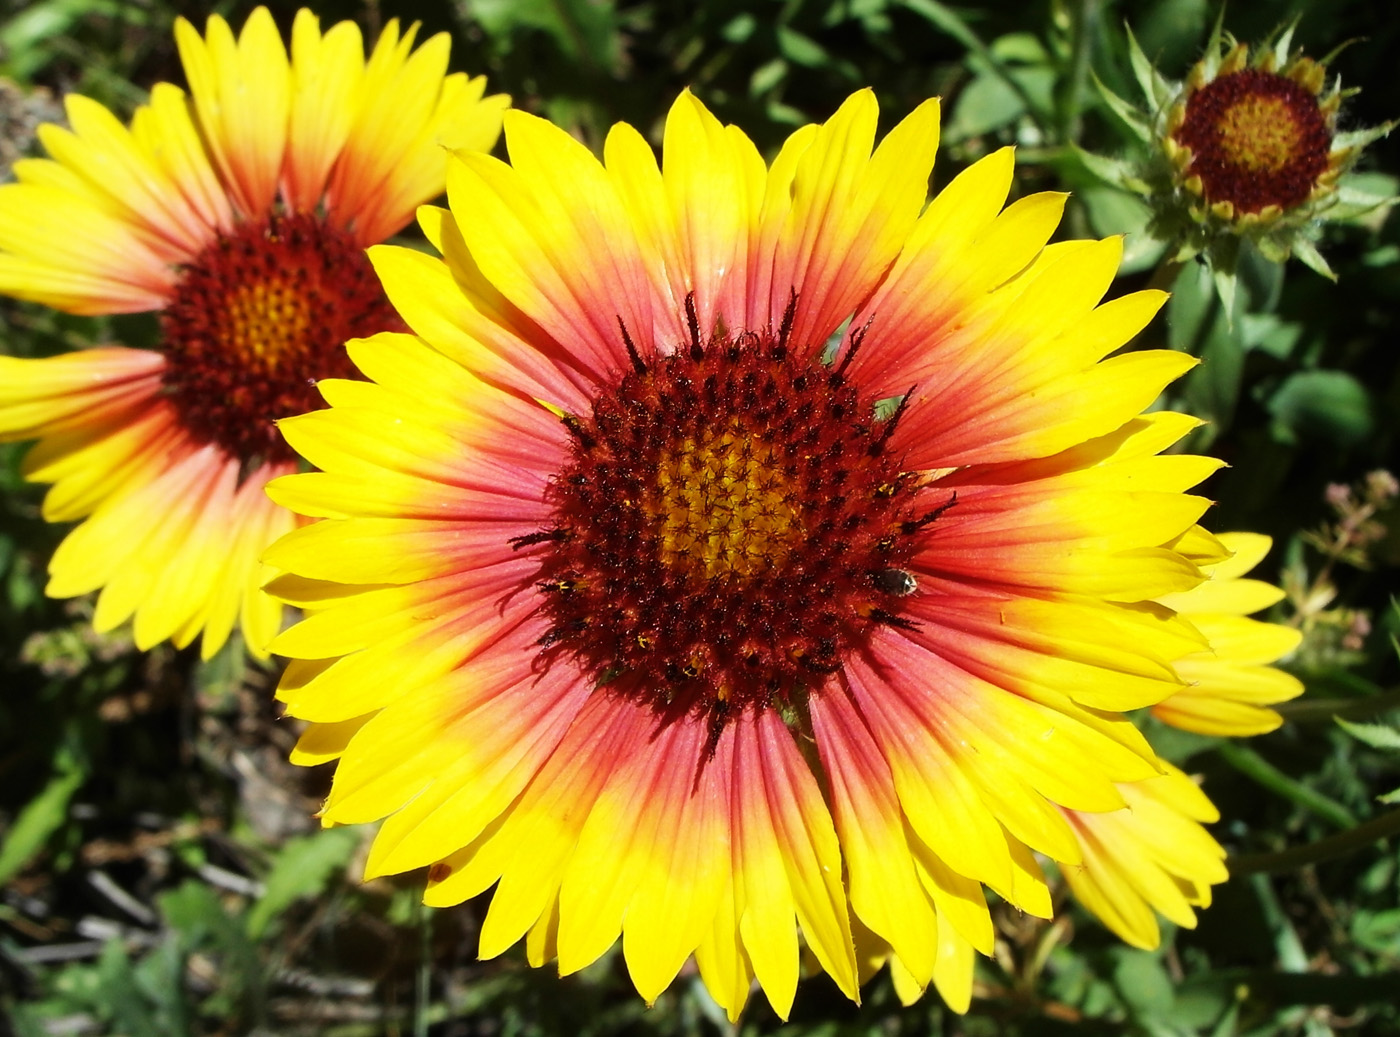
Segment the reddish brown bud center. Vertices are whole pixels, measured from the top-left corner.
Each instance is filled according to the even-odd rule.
[[[544,640],[545,654],[568,650],[601,680],[617,679],[658,706],[722,714],[736,706],[799,705],[803,691],[825,679],[878,623],[908,625],[898,614],[917,584],[904,568],[941,502],[884,447],[895,418],[876,419],[871,402],[830,366],[796,357],[772,337],[744,333],[638,365],[595,400],[591,416],[566,419],[574,438],[572,459],[553,483],[554,525],[516,544],[545,544],[538,584],[552,628]]]
[[[1174,134],[1176,140],[1193,151],[1187,174],[1201,177],[1203,195],[1209,203],[1229,201],[1239,213],[1256,213],[1273,204],[1285,210],[1305,202],[1328,166],[1332,132],[1315,94],[1290,77],[1258,69],[1248,69],[1220,76],[1190,94],[1183,123]]]
[[[211,244],[185,268],[173,300],[161,316],[168,361],[164,384],[185,427],[202,441],[213,442],[248,462],[294,459],[276,431],[274,421],[322,405],[313,383],[323,377],[352,377],[355,372],[342,345],[347,339],[403,328],[362,250],[346,235],[307,213],[245,223]]]

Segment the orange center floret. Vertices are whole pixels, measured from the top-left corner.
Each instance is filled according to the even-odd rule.
[[[348,339],[403,328],[362,250],[347,235],[306,214],[272,216],[265,221],[240,225],[234,232],[213,242],[185,269],[174,298],[161,317],[168,362],[164,380],[171,401],[185,427],[199,440],[215,443],[247,462],[289,460],[295,456],[277,434],[273,421],[321,406],[314,382],[323,377],[353,377],[355,372],[342,345]]]
[[[1286,102],[1278,97],[1246,96],[1225,110],[1220,117],[1218,124],[1220,146],[1223,152],[1232,157],[1237,165],[1250,170],[1273,172],[1283,169],[1297,151],[1300,135],[1299,129]]]
[[[654,488],[642,505],[659,531],[661,562],[696,583],[726,575],[742,586],[760,573],[781,568],[805,536],[799,513],[790,503],[794,496],[771,444],[753,438],[736,418],[720,429],[707,428],[662,447]]]
[[[240,286],[230,296],[224,316],[228,346],[232,352],[274,370],[284,357],[295,359],[302,353],[312,326],[310,309],[305,296],[284,276]]]
[[[1290,77],[1258,69],[1248,69],[1220,76],[1190,94],[1183,122],[1173,135],[1193,153],[1186,173],[1201,177],[1201,192],[1208,203],[1230,202],[1238,213],[1257,213],[1272,205],[1285,210],[1306,201],[1330,162],[1331,130],[1315,94]]]
[[[552,628],[541,642],[547,658],[560,651],[571,652],[600,681],[614,681],[661,707],[720,715],[737,704],[795,705],[801,693],[835,671],[877,624],[909,626],[899,615],[917,583],[906,567],[949,496],[933,494],[885,448],[900,412],[881,420],[837,369],[796,358],[773,336],[721,337],[635,367],[596,399],[590,417],[565,419],[574,440],[571,460],[553,482],[554,525],[513,542],[516,549],[544,545],[537,585]]]

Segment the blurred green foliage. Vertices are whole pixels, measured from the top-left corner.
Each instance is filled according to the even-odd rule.
[[[1168,277],[1174,298],[1136,345],[1184,350],[1205,360],[1165,401],[1211,420],[1190,445],[1231,462],[1213,482],[1212,529],[1255,528],[1275,535],[1277,550],[1261,571],[1290,592],[1275,618],[1299,624],[1308,637],[1291,664],[1310,687],[1281,730],[1241,747],[1154,727],[1162,753],[1204,778],[1225,819],[1215,830],[1239,862],[1195,932],[1171,928],[1155,952],[1127,949],[1072,905],[1052,924],[997,907],[998,955],[980,966],[972,1013],[956,1018],[932,997],[906,1010],[881,977],[853,1007],[821,976],[807,981],[785,1026],[757,995],[737,1030],[745,1035],[1136,1034],[1164,1037],[1400,1032],[1400,835],[1388,810],[1400,780],[1395,610],[1388,604],[1400,547],[1393,499],[1366,505],[1365,473],[1395,465],[1400,416],[1400,225],[1383,210],[1330,225],[1323,247],[1340,283],[1244,254],[1235,312],[1226,315],[1201,268],[1165,272],[1140,199],[1105,185],[1086,152],[1113,159],[1131,146],[1131,132],[1091,83],[1094,74],[1121,96],[1132,92],[1124,20],[1165,75],[1179,77],[1197,56],[1215,12],[1205,0],[1058,0],[1028,5],[924,0],[328,0],[317,9],[324,23],[354,17],[372,34],[391,16],[454,35],[454,61],[598,147],[609,124],[623,118],[656,139],[670,99],[688,85],[771,154],[795,124],[825,118],[853,88],[874,86],[888,126],[930,94],[945,98],[944,143],[935,183],[1006,143],[1019,147],[1016,192],[1073,190],[1064,236],[1126,234],[1121,293]],[[568,980],[525,966],[520,956],[474,961],[482,902],[439,913],[418,906],[422,875],[358,885],[366,832],[316,829],[313,815],[329,775],[284,763],[294,735],[269,702],[274,673],[245,662],[237,644],[203,667],[187,652],[136,653],[125,638],[91,633],[88,604],[44,599],[44,563],[62,533],[38,518],[39,491],[19,478],[20,447],[0,447],[0,1009],[0,1031],[24,1035],[367,1034],[721,1034],[732,1030],[690,972],[649,1009],[634,995],[616,953]],[[56,98],[79,90],[128,115],[155,79],[183,80],[170,32],[174,19],[220,12],[239,24],[253,5],[229,0],[9,0],[0,32],[0,160],[32,151],[34,123],[62,117]],[[1344,108],[1344,125],[1374,125],[1400,113],[1400,22],[1368,0],[1237,3],[1227,24],[1241,39],[1257,39],[1300,12],[1298,39],[1314,56],[1354,39],[1333,67],[1363,91]],[[34,356],[108,340],[150,342],[150,319],[82,320],[0,300],[4,350]],[[1398,141],[1381,141],[1367,156],[1374,194],[1395,191]],[[285,27],[298,4],[269,4]],[[1330,484],[1357,486],[1348,504]]]

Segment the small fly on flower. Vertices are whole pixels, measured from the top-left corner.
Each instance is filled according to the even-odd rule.
[[[887,568],[871,572],[871,578],[876,588],[884,593],[900,597],[904,597],[913,593],[917,588],[917,582],[914,576],[906,570],[895,568]]]

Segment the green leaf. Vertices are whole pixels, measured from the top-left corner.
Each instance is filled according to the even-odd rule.
[[[963,140],[996,130],[1015,121],[1027,110],[1021,95],[1003,79],[994,75],[987,74],[975,77],[959,93],[947,131],[950,141]]]
[[[749,85],[750,97],[760,97],[766,94],[780,83],[786,76],[788,69],[788,63],[783,58],[775,58],[756,69],[752,74]]]
[[[1375,912],[1362,911],[1358,913],[1352,925],[1352,936],[1361,946],[1378,953],[1390,955],[1400,955],[1400,909],[1391,909]]]
[[[1273,418],[1272,430],[1276,438],[1285,443],[1294,443],[1309,439],[1328,440],[1340,446],[1355,446],[1365,441],[1371,434],[1373,427],[1372,403],[1366,388],[1351,374],[1333,369],[1296,372],[1286,380],[1269,402],[1268,408]]]
[[[1398,199],[1393,195],[1380,195],[1368,194],[1350,187],[1344,179],[1338,188],[1334,203],[1322,210],[1321,215],[1329,222],[1337,222],[1365,224],[1364,217],[1370,216],[1378,211],[1395,203]]]
[[[1096,73],[1091,72],[1093,82],[1106,104],[1143,144],[1149,143],[1153,137],[1151,126],[1143,112],[1119,96],[1102,82]]]
[[[1245,345],[1228,320],[1223,295],[1234,301],[1236,281],[1234,273],[1193,263],[1184,266],[1175,283],[1167,314],[1168,343],[1172,348],[1200,357],[1203,362],[1187,375],[1177,390],[1188,412],[1210,423],[1198,433],[1197,448],[1204,448],[1211,439],[1229,429],[1234,419],[1243,382]]]
[[[0,886],[23,868],[42,848],[48,840],[65,822],[69,802],[87,776],[86,768],[74,754],[62,748],[54,759],[54,775],[36,797],[27,804],[11,826],[0,848]]]
[[[958,15],[945,5],[934,0],[902,0],[902,5],[922,16],[938,29],[955,39],[968,49],[975,52],[987,52],[986,46]]]
[[[1210,284],[1208,272],[1202,264],[1191,264],[1181,268],[1173,284],[1167,306],[1167,342],[1171,349],[1198,354],[1218,314],[1219,304]]]
[[[165,922],[179,934],[185,947],[189,949],[197,948],[212,940],[216,943],[224,942],[221,935],[229,931],[229,917],[214,889],[191,878],[176,888],[157,897],[157,906]]]
[[[1006,34],[995,39],[989,46],[990,52],[998,59],[1013,63],[1031,65],[1041,65],[1048,64],[1050,59],[1044,45],[1038,37],[1029,32],[1016,32]]]
[[[729,43],[740,44],[747,42],[752,36],[757,26],[757,21],[751,13],[744,12],[737,15],[728,22],[721,31],[720,36]]]
[[[1097,235],[1104,237],[1119,234],[1133,234],[1143,232],[1151,216],[1151,210],[1137,195],[1113,188],[1089,187],[1078,192],[1078,196],[1087,209],[1092,228]]]
[[[808,122],[807,116],[799,109],[784,103],[775,98],[770,97],[765,104],[765,113],[768,118],[779,124],[793,126],[801,126]]]
[[[1020,95],[1034,116],[1045,116],[1045,111],[1035,111],[1033,99],[1026,94],[1024,86],[1018,82],[1006,65],[954,11],[936,0],[900,0],[901,5],[923,17],[936,28],[954,38],[984,63],[988,71],[1003,81]]]
[[[1212,264],[1211,270],[1213,281],[1223,309],[1228,325],[1233,326],[1233,317],[1237,295],[1238,277],[1236,269],[1230,266],[1219,264]]]
[[[358,833],[354,828],[338,828],[324,829],[312,835],[289,840],[278,854],[264,883],[265,893],[249,912],[246,923],[246,930],[251,939],[259,937],[273,919],[298,899],[321,893],[333,874],[345,867],[358,841]]]
[[[1073,143],[1070,147],[1072,153],[1086,171],[1108,184],[1119,187],[1124,186],[1127,181],[1135,177],[1137,172],[1136,164],[1126,160],[1106,156],[1083,149]]]
[[[29,5],[0,25],[0,54],[6,55],[7,60],[0,64],[0,73],[26,81],[47,66],[59,52],[51,44],[54,38],[66,35],[75,25],[88,18],[102,17],[131,21],[145,21],[138,13],[113,0],[48,0]]]
[[[1346,148],[1363,148],[1376,140],[1388,135],[1396,126],[1398,122],[1391,121],[1380,125],[1336,134],[1333,140],[1333,150],[1338,150]]]
[[[1118,952],[1114,974],[1114,981],[1124,1001],[1139,1015],[1150,1018],[1164,1015],[1171,1011],[1174,1000],[1173,984],[1162,963],[1156,955],[1145,951],[1123,949]]]
[[[824,48],[809,37],[784,26],[778,26],[777,31],[777,42],[780,53],[789,60],[800,66],[816,68],[821,67],[828,61],[828,56]]]
[[[1282,67],[1287,64],[1293,37],[1297,27],[1300,15],[1295,15],[1280,34],[1274,46],[1274,57],[1277,64]]]
[[[1221,1020],[1230,1018],[1230,1011],[1238,1005],[1234,991],[1212,986],[1199,986],[1192,982],[1193,977],[1188,975],[1174,990],[1174,1001],[1171,1013],[1172,1022],[1185,1028],[1189,1033],[1197,1034]],[[1213,1033],[1222,1036],[1231,1032],[1227,1029],[1223,1031],[1217,1028]]]
[[[256,1015],[265,996],[265,973],[256,947],[246,936],[242,916],[232,917],[216,891],[202,882],[192,879],[156,898],[157,906],[166,924],[176,933],[179,952],[185,954],[197,951],[209,952],[219,958],[220,984],[203,1002],[201,1008],[205,1013],[230,1015],[236,1012]]]
[[[152,951],[144,956],[134,967],[136,984],[151,1004],[155,1021],[161,1035],[181,1035],[191,1032],[188,1020],[189,1008],[186,1004],[184,977],[186,959],[175,936],[167,934],[166,938]]]
[[[1349,191],[1362,196],[1374,196],[1393,201],[1400,190],[1400,178],[1393,174],[1378,171],[1352,172],[1341,179],[1338,186],[1339,194],[1345,194]]]
[[[1296,322],[1282,320],[1277,315],[1268,313],[1262,314],[1246,313],[1240,317],[1240,333],[1247,349],[1260,351],[1278,360],[1287,360],[1292,354],[1303,334],[1303,326]]]
[[[1337,281],[1337,277],[1326,260],[1316,248],[1313,243],[1304,238],[1300,238],[1292,244],[1292,253],[1305,265],[1317,273],[1331,281]]]
[[[1169,243],[1158,238],[1146,231],[1129,234],[1125,240],[1123,255],[1119,269],[1119,277],[1155,269],[1160,265]]]
[[[1388,725],[1351,722],[1339,716],[1334,718],[1336,723],[1358,740],[1374,748],[1388,750],[1400,751],[1400,729]]]
[[[1043,113],[1053,108],[1057,75],[1054,69],[1044,65],[1034,65],[1011,68],[1010,75],[1012,82],[1018,87],[1031,115],[1039,112]]]
[[[127,1037],[162,1037],[157,1027],[149,1006],[137,987],[130,961],[120,940],[111,939],[104,947],[97,965],[97,974],[100,986],[96,1006],[110,1014],[118,1032]]]
[[[1154,112],[1160,110],[1176,91],[1175,87],[1161,75],[1142,49],[1130,27],[1125,22],[1125,31],[1127,36],[1130,62],[1135,77],[1144,97],[1148,100]]]
[[[585,66],[600,66],[609,70],[617,70],[622,50],[617,14],[612,0],[471,0],[465,6],[468,14],[479,22],[488,34],[501,37],[523,30],[538,30],[553,38],[561,52]]]
[[[1124,251],[1119,270],[1119,277],[1153,267],[1160,259],[1166,244],[1148,233],[1147,227],[1152,215],[1151,209],[1135,194],[1119,189],[1095,186],[1079,190],[1076,196],[1086,209],[1091,227],[1097,236],[1124,235]]]

